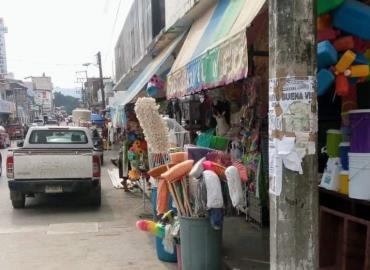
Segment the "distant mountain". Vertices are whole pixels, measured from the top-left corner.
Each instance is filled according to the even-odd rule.
[[[53,91],[56,92],[58,92],[64,95],[65,96],[71,96],[80,99],[81,97],[81,92],[80,94],[81,89],[79,88],[67,88],[55,87]]]

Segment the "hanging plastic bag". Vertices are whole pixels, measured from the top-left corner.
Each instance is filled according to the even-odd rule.
[[[229,166],[225,171],[229,192],[233,207],[241,207],[244,205],[244,201],[243,190],[240,177],[239,172],[237,168],[233,166]]]
[[[205,184],[206,184],[207,196],[207,207],[208,209],[217,208],[222,208],[224,205],[220,180],[216,173],[212,171],[208,170],[207,170],[203,172],[203,176]]]
[[[329,158],[324,172],[321,181],[320,186],[327,189],[335,191],[339,191],[340,185],[340,175],[341,167],[340,158]]]

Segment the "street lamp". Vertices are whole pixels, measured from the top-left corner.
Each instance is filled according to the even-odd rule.
[[[97,65],[99,69],[100,85],[101,89],[102,101],[102,105],[104,111],[105,109],[105,94],[104,89],[103,76],[102,69],[101,54],[99,51],[96,56],[97,56]],[[83,66],[95,65],[96,64],[90,63],[84,63]]]

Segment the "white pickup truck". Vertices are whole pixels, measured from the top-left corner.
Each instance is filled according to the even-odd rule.
[[[90,203],[96,206],[100,206],[101,200],[101,189],[100,178],[101,172],[99,155],[94,151],[94,147],[90,132],[87,128],[81,127],[46,127],[31,127],[28,132],[24,142],[18,145],[19,148],[13,149],[8,156],[6,161],[8,184],[10,191],[10,197],[14,208],[21,208],[25,207],[26,196],[32,196],[37,193],[53,193],[78,192],[89,197]]]

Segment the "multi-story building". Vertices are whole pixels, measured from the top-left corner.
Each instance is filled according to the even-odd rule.
[[[53,103],[53,92],[52,94],[53,86],[51,78],[51,77],[47,76],[46,77],[44,73],[43,76],[39,77],[31,77],[33,85],[33,90],[35,95],[34,99],[35,101],[35,105],[39,106],[42,114],[48,114],[52,113]]]
[[[6,54],[5,37],[5,33],[7,33],[7,29],[4,24],[3,18],[0,18],[0,74],[7,74],[7,61]]]

